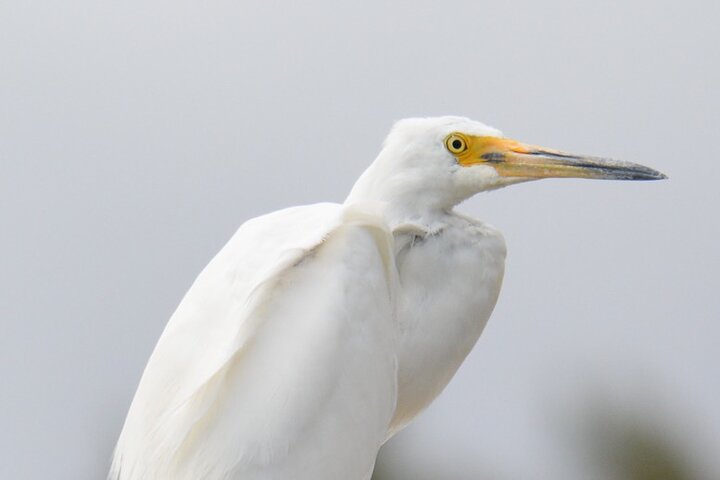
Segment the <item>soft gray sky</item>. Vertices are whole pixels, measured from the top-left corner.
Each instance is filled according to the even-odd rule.
[[[609,416],[634,408],[666,422],[663,432],[687,449],[698,469],[720,471],[720,357],[718,219],[720,169],[716,148],[720,104],[719,3],[711,0],[665,1],[380,2],[162,1],[29,1],[0,3],[0,323],[0,413],[0,478],[98,479],[104,477],[112,448],[144,364],[162,328],[194,277],[245,219],[284,206],[321,201],[340,201],[372,158],[393,121],[406,116],[456,114],[474,117],[526,142],[644,163],[668,173],[671,181],[642,184],[554,180],[521,185],[473,199],[461,208],[503,230],[510,250],[506,279],[498,307],[480,342],[446,392],[414,425],[394,440],[383,457],[383,469],[410,468],[406,478],[418,478],[447,467],[461,480],[474,471],[505,479],[592,479],[588,466],[576,459],[572,438],[587,405],[609,404]]]

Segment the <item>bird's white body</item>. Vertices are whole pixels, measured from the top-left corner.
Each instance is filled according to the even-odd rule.
[[[118,479],[140,479],[365,479],[370,477],[377,451],[383,442],[424,408],[446,385],[479,336],[495,302],[503,275],[504,241],[494,230],[450,214],[432,231],[406,224],[395,231],[369,206],[320,204],[274,212],[246,223],[200,275],[173,316],[150,359],[117,448]],[[465,293],[473,302],[458,302],[451,292]]]
[[[167,325],[147,365],[118,442],[110,475],[113,480],[369,480],[379,447],[421,411],[442,391],[476,342],[495,305],[503,278],[505,246],[501,235],[489,226],[453,212],[453,206],[476,192],[526,180],[502,178],[492,166],[478,165],[467,169],[443,148],[443,138],[455,131],[499,138],[498,131],[463,118],[405,120],[396,126],[379,157],[359,180],[344,204],[320,204],[283,210],[247,221],[197,278]]]

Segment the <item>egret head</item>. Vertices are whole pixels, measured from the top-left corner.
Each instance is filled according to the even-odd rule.
[[[576,155],[522,143],[504,137],[500,131],[476,121],[461,117],[446,116],[433,118],[413,118],[398,121],[390,132],[378,157],[360,178],[349,195],[349,200],[368,199],[386,201],[406,205],[411,208],[447,209],[477,193],[531,180],[554,177],[627,180],[656,180],[666,178],[662,173],[641,165],[595,157]]]

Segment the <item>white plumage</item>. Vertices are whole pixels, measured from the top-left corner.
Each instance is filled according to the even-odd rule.
[[[476,342],[496,302],[503,274],[505,246],[501,235],[491,227],[452,211],[455,204],[478,192],[544,176],[638,179],[662,178],[658,172],[636,165],[562,154],[503,139],[499,131],[464,118],[446,117],[398,121],[378,158],[360,178],[344,204],[321,204],[285,209],[246,222],[201,273],[169,321],[145,369],[116,448],[109,478],[120,480],[277,480],[369,480],[380,445],[421,411],[442,391]]]

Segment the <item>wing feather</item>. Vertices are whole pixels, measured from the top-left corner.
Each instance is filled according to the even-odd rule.
[[[200,274],[169,321],[147,365],[116,448],[110,477],[120,479],[161,478],[223,479],[242,474],[242,478],[273,478],[284,469],[293,468],[293,478],[305,478],[296,473],[326,441],[319,431],[336,428],[359,412],[341,412],[358,401],[357,394],[378,405],[368,410],[379,423],[365,435],[387,428],[394,407],[396,382],[391,345],[395,276],[391,235],[382,218],[371,209],[332,204],[320,204],[283,210],[246,222]],[[298,375],[307,375],[311,384],[298,383]],[[313,405],[326,405],[328,412],[319,412]],[[297,454],[312,443],[317,449]],[[350,377],[366,380],[348,384]],[[282,363],[284,358],[295,360],[295,364]],[[364,458],[357,468],[368,468]],[[317,343],[321,336],[327,336],[327,342]],[[309,470],[307,478],[319,478]],[[358,432],[368,428],[359,423]],[[375,453],[365,455],[373,462]],[[303,442],[297,440],[302,430]]]

